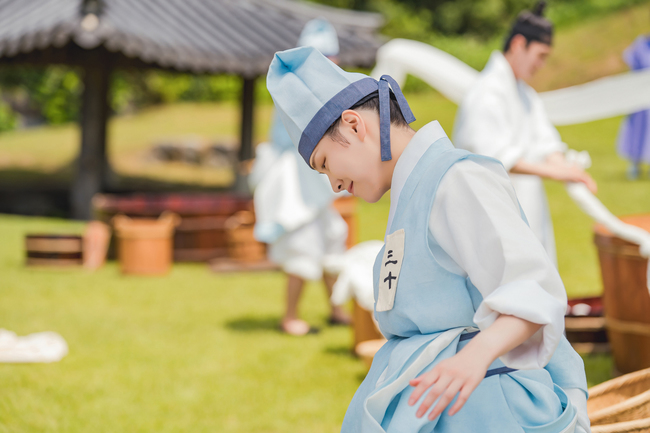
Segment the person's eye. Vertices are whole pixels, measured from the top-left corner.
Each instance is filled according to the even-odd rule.
[[[321,169],[322,168],[324,171],[325,169],[325,165],[326,159],[324,159],[322,165]]]

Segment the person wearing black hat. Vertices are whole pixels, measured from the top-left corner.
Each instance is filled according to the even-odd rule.
[[[453,137],[457,147],[498,159],[510,173],[511,180],[531,228],[543,244],[551,259],[556,262],[555,240],[542,179],[546,178],[564,182],[580,182],[586,184],[592,192],[596,192],[596,183],[584,170],[566,161],[564,157],[567,147],[545,113],[543,105],[536,92],[526,83],[543,67],[552,49],[553,37],[553,25],[543,14],[546,2],[539,2],[533,10],[520,13],[507,36],[502,52],[495,51],[478,79],[461,103],[456,118]]]

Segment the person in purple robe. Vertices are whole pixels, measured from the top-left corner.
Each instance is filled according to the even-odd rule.
[[[624,121],[620,130],[618,140],[618,151],[620,155],[630,161],[630,165],[627,172],[628,178],[632,180],[636,179],[641,175],[641,163],[650,163],[650,110],[644,110],[629,115]],[[644,35],[637,38],[623,53],[623,59],[627,63],[631,70],[638,70],[650,68],[650,35]]]

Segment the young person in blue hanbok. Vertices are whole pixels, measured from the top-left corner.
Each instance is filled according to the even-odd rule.
[[[630,165],[627,173],[629,178],[633,180],[638,178],[641,173],[641,163],[650,163],[650,110],[644,110],[632,114],[625,119],[621,127],[618,139],[618,150],[619,154],[630,161]],[[630,47],[625,50],[623,57],[631,70],[639,70],[650,68],[650,35],[646,36],[639,36]]]
[[[256,150],[257,154],[249,180],[254,193],[256,220],[254,234],[257,240],[268,244],[269,259],[281,266],[287,277],[286,307],[280,326],[282,331],[291,335],[302,336],[314,330],[299,315],[298,308],[305,281],[323,280],[329,300],[336,277],[328,272],[325,265],[329,260],[342,254],[346,251],[347,225],[331,204],[335,198],[327,181],[301,162],[300,157],[280,119],[275,115],[273,120],[270,143],[261,143]],[[314,19],[306,24],[299,38],[298,46],[313,46],[327,57],[335,61],[339,51],[338,37],[335,28],[325,19]],[[350,318],[341,306],[334,305],[330,300],[330,324],[349,324]]]
[[[384,247],[376,258],[374,273],[375,316],[387,342],[375,356],[372,367],[351,402],[343,423],[342,432],[428,432],[521,432],[532,433],[589,432],[589,421],[586,414],[586,381],[582,361],[563,336],[566,295],[558,272],[527,224],[505,170],[497,160],[455,149],[438,123],[430,123],[416,132],[407,125],[415,119],[394,79],[386,75],[377,81],[365,75],[345,72],[310,47],[276,53],[267,75],[267,85],[282,121],[305,163],[327,176],[334,191],[346,191],[373,203],[391,189],[391,206]]]

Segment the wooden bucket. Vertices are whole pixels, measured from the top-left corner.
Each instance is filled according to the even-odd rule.
[[[133,219],[123,215],[118,215],[113,218],[113,222],[118,242],[118,257],[122,273],[127,274],[150,275],[159,275],[167,273],[171,267],[173,251],[172,245],[172,239],[175,226],[179,224],[179,217],[172,213],[165,213],[158,219]]]
[[[245,262],[259,262],[266,260],[266,248],[264,244],[257,241],[254,237],[255,214],[250,211],[239,211],[227,220],[225,224],[227,232],[227,245],[229,257],[235,260]]]
[[[345,247],[350,248],[358,243],[358,229],[357,206],[357,201],[356,197],[350,195],[336,199],[333,203],[334,208],[336,209],[345,221],[348,227],[348,234]]]
[[[26,261],[26,265],[31,266],[51,266],[55,267],[76,266],[83,264],[83,238],[79,235],[30,234],[25,236]]]
[[[366,364],[367,368],[370,368],[372,364],[375,355],[379,350],[387,341],[383,336],[381,339],[369,340],[360,343],[355,346],[355,354]]]
[[[596,224],[594,241],[598,248],[604,290],[603,300],[607,332],[617,370],[626,373],[650,367],[650,296],[646,284],[646,276],[648,260],[640,255],[638,246],[613,236],[604,226]],[[620,218],[625,222],[650,231],[650,215],[640,215]]]
[[[637,420],[650,417],[650,368],[616,378],[595,386],[589,390],[589,398],[587,405],[589,415],[592,425],[600,425]]]

